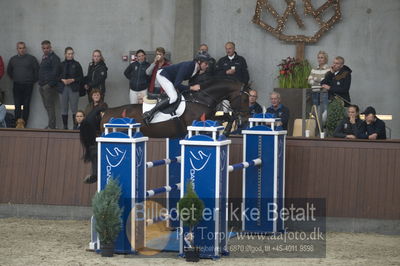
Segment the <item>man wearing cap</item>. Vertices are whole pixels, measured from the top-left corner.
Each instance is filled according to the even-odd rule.
[[[341,97],[345,102],[345,107],[348,107],[351,103],[350,95],[349,93],[351,82],[351,76],[352,70],[348,66],[344,65],[344,58],[338,55],[334,60],[330,71],[326,73],[325,79],[321,80],[321,87],[327,90],[330,98],[336,95]]]
[[[378,118],[376,117],[376,113],[375,109],[371,106],[368,106],[362,114],[366,115],[365,116],[365,119],[362,125],[363,131],[364,129],[364,134],[363,138],[371,140],[382,139],[386,139],[386,127],[384,122]]]

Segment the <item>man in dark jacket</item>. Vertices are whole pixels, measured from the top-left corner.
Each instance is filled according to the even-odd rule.
[[[340,96],[345,102],[345,107],[347,107],[351,104],[351,100],[349,92],[351,83],[351,76],[352,70],[348,66],[344,65],[344,58],[338,55],[334,60],[330,71],[326,74],[325,78],[321,82],[322,88],[327,89],[330,98],[336,95]]]
[[[277,92],[271,92],[270,95],[271,106],[267,108],[267,109],[266,113],[270,113],[275,115],[276,118],[281,118],[281,122],[276,123],[276,126],[282,126],[283,130],[287,130],[288,123],[290,114],[289,113],[289,109],[285,106],[280,103],[281,101],[281,97],[279,93]]]
[[[375,110],[372,106],[368,106],[362,114],[366,115],[365,116],[365,120],[362,124],[363,132],[364,133],[362,137],[363,138],[371,140],[382,139],[386,139],[386,127],[384,122],[377,117],[376,116],[376,112]]]
[[[17,55],[13,56],[10,60],[8,65],[7,72],[9,76],[14,82],[13,88],[13,92],[15,109],[15,119],[23,118],[25,125],[27,125],[30,109],[30,104],[33,88],[34,83],[38,81],[38,74],[39,66],[36,58],[31,55],[26,53],[26,46],[24,42],[17,42]],[[22,104],[24,106],[23,113],[21,108]]]
[[[58,95],[56,88],[58,79],[58,68],[60,64],[60,58],[52,51],[51,42],[47,40],[42,41],[41,46],[43,53],[42,60],[40,64],[39,73],[39,90],[42,98],[43,104],[47,112],[48,116],[48,123],[47,128],[51,129],[55,129],[56,127],[55,102]]]
[[[245,58],[237,54],[235,50],[235,44],[232,42],[227,42],[225,46],[226,56],[219,59],[217,63],[215,71],[217,75],[221,76],[225,76],[234,78],[245,84],[249,83],[249,76],[247,64]]]
[[[124,72],[125,77],[130,80],[130,92],[129,96],[131,104],[137,104],[142,102],[144,96],[146,95],[150,80],[149,76],[146,75],[146,71],[150,64],[146,60],[146,55],[144,51],[140,49],[136,53],[136,61],[132,62],[127,68]]]

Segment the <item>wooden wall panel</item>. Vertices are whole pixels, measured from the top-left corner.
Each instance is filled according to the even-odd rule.
[[[286,198],[326,198],[327,216],[338,217],[400,219],[400,140],[378,141],[354,141],[338,139],[312,139],[288,137],[286,151]],[[84,185],[81,178],[90,173],[90,164],[83,164],[78,132],[35,130],[0,129],[0,203],[43,204],[82,206],[90,206],[92,197],[96,190],[96,184]],[[151,139],[148,145],[147,161],[165,158],[165,139]],[[165,167],[157,167],[148,171],[147,189],[163,186],[165,182]],[[242,188],[242,171],[232,173],[229,180],[230,198],[241,198]],[[233,137],[230,152],[230,163],[242,162],[242,139]]]

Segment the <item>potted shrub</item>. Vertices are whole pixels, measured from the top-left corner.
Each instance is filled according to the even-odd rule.
[[[336,127],[339,122],[345,118],[345,111],[344,104],[343,100],[337,97],[333,97],[335,98],[329,103],[328,108],[328,113],[326,125],[328,136],[332,137]]]
[[[183,225],[189,227],[189,233],[183,238],[187,245],[184,250],[186,261],[198,262],[200,258],[200,253],[199,248],[194,246],[194,236],[193,231],[198,223],[202,220],[202,216],[204,208],[204,202],[199,198],[194,189],[192,179],[187,185],[187,190],[184,196],[179,200],[178,205],[178,211],[180,219],[183,223]]]
[[[100,242],[100,247],[102,256],[109,257],[113,257],[115,241],[121,229],[122,225],[121,217],[122,211],[121,207],[119,205],[119,199],[121,195],[121,189],[118,183],[114,178],[110,178],[104,190],[98,192],[97,191],[92,200],[93,213],[96,221],[95,228],[99,236]]]

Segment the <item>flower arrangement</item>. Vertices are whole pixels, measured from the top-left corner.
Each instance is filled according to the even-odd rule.
[[[282,59],[282,63],[278,65],[279,69],[279,74],[278,78],[279,82],[279,88],[309,88],[310,86],[307,81],[307,79],[311,71],[311,66],[307,60],[298,61],[294,58],[288,57],[286,59]]]

